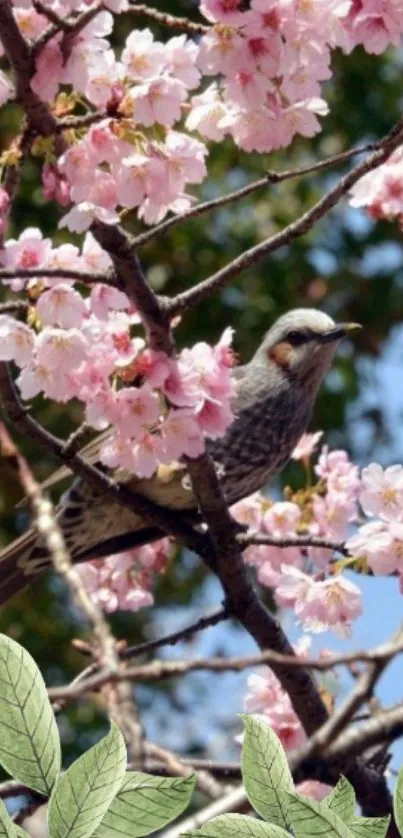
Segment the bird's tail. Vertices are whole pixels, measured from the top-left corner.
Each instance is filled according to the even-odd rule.
[[[52,567],[52,562],[48,552],[35,531],[31,529],[0,552],[0,607],[4,604],[14,595],[33,582],[36,576]],[[83,551],[69,550],[73,563],[79,563],[94,559],[104,558],[116,553],[142,546],[163,537],[164,533],[154,527],[143,527],[137,531],[128,532],[105,541],[101,544]]]
[[[50,561],[49,556],[44,548],[37,545],[38,536],[34,530],[30,530],[13,542],[0,553],[0,605],[6,602],[15,594],[32,582],[35,576],[50,567]]]

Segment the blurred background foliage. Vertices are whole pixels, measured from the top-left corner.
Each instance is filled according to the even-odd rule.
[[[344,203],[320,222],[311,233],[247,271],[222,292],[188,313],[176,330],[179,346],[202,340],[215,341],[227,325],[235,327],[235,348],[242,360],[248,360],[266,330],[279,314],[295,306],[317,306],[339,319],[362,322],[363,332],[342,347],[318,399],[311,428],[324,428],[329,444],[346,446],[361,463],[380,455],[385,463],[403,455],[396,422],[389,423],[387,402],[377,396],[377,379],[385,345],[399,332],[403,319],[402,235],[396,224],[374,223]],[[265,171],[305,165],[358,144],[380,138],[397,120],[401,104],[401,57],[393,50],[381,57],[369,56],[357,48],[350,57],[336,52],[333,59],[334,76],[323,91],[330,105],[330,114],[323,122],[323,132],[311,141],[299,139],[283,152],[269,155],[245,154],[228,142],[210,147],[209,177],[196,194],[199,199],[213,198],[262,176]],[[271,186],[236,204],[180,225],[142,249],[142,261],[150,283],[161,293],[172,295],[200,281],[251,246],[279,230],[309,208],[348,167]],[[217,699],[215,676],[195,675],[181,683],[172,681],[140,686],[136,691],[148,734],[161,743],[188,753],[228,754],[234,718],[229,716],[227,705],[233,681],[220,680],[222,703]],[[61,582],[50,575],[19,596],[0,615],[0,629],[15,637],[34,655],[48,684],[66,683],[87,661],[71,644],[73,637],[86,637],[86,631]],[[196,558],[182,552],[155,589],[156,607],[133,614],[114,615],[111,620],[116,636],[134,643],[188,623],[220,602],[220,592]],[[43,201],[38,164],[33,160],[25,166],[20,193],[13,212],[10,235],[17,236],[26,226],[35,226],[60,244],[67,234],[56,229],[61,208]],[[71,707],[60,719],[67,761],[73,758],[99,736],[106,724],[102,700],[91,698]],[[0,473],[1,543],[6,543],[24,529],[26,513],[13,509],[21,491],[2,463]],[[244,649],[242,632],[235,627],[212,629],[201,642],[163,651],[166,657],[197,651],[216,653]],[[35,405],[37,417],[55,433],[65,437],[81,418],[77,406],[60,406],[38,401]],[[29,439],[18,439],[38,478],[44,478],[56,464]],[[3,148],[18,131],[20,114],[14,105],[0,111],[0,135]],[[158,10],[198,18],[197,4],[183,0],[157,0]],[[123,16],[115,27],[114,40],[117,49],[131,28],[147,24],[142,20]],[[302,479],[295,464],[283,474],[283,482]],[[133,232],[140,228],[137,221],[129,219],[128,225]],[[167,33],[154,28],[155,35],[167,39]],[[396,386],[402,379],[398,364]]]

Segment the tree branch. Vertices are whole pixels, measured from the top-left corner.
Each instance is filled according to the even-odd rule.
[[[286,180],[325,170],[365,152],[378,148],[380,142],[374,142],[362,146],[355,149],[344,151],[317,163],[299,168],[288,170],[282,172],[268,171],[266,175],[239,189],[217,198],[200,203],[179,215],[170,218],[135,237],[132,241],[132,246],[136,248],[145,244],[165,233],[170,229],[192,218],[236,202],[261,189],[270,185],[276,185]]]
[[[246,251],[223,268],[197,285],[173,298],[170,307],[170,314],[178,314],[199,303],[213,294],[226,285],[243,271],[260,261],[264,257],[306,234],[326,213],[330,211],[361,177],[379,166],[386,161],[392,152],[402,143],[403,135],[403,120],[400,120],[396,125],[379,143],[379,149],[357,165],[331,189],[309,210],[281,231]]]
[[[201,23],[195,23],[184,17],[178,17],[164,13],[150,7],[146,4],[141,4],[130,5],[127,13],[133,16],[140,16],[166,27],[170,29],[178,29],[190,34],[204,34],[210,31],[211,26],[205,25]]]

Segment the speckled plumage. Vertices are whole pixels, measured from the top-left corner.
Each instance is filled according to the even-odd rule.
[[[338,341],[349,331],[347,326],[338,326],[325,314],[308,308],[290,312],[278,320],[267,334],[250,362],[233,370],[237,390],[233,402],[235,419],[223,438],[208,442],[208,450],[217,468],[227,501],[232,504],[261,488],[284,467],[309,420],[319,384],[330,364]],[[97,558],[147,542],[156,536],[156,532],[132,511],[119,505],[77,477],[59,503],[57,516],[73,560],[78,561],[88,558]],[[0,604],[28,583],[32,577],[49,566],[49,559],[35,532],[30,531],[0,553]],[[162,466],[150,480],[138,479],[121,470],[115,476],[134,490],[162,506],[189,514],[198,511],[183,464],[177,463],[170,467]],[[96,463],[99,447],[99,437],[82,451],[91,463]],[[63,468],[57,475],[59,479],[67,473]]]

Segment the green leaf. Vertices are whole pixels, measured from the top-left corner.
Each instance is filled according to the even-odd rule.
[[[350,782],[342,775],[329,795],[325,797],[322,803],[334,811],[343,821],[348,822],[354,817],[355,809],[355,794],[354,789]]]
[[[71,765],[58,782],[52,794],[49,805],[48,818],[49,831],[51,838],[85,838],[94,832],[121,786],[124,779],[127,762],[126,748],[120,729],[112,721],[110,733],[90,749]]]
[[[29,787],[49,796],[55,783],[60,770],[60,741],[55,719],[48,697],[45,684],[36,664],[27,651],[19,644],[5,635],[0,635],[0,762],[11,775]]]
[[[165,778],[152,776],[139,772],[128,772],[121,787],[102,820],[96,831],[97,838],[106,838],[114,835],[123,838],[139,838],[160,829],[180,815],[190,802],[195,783],[194,775],[187,777]]]
[[[249,799],[257,813],[266,820],[285,829],[289,827],[289,820],[287,816],[288,800],[282,792],[290,792],[294,790],[294,786],[291,774],[285,754],[279,739],[267,724],[251,716],[242,716],[245,727],[245,733],[242,754],[242,770],[244,786]]]
[[[2,800],[0,798],[0,838],[17,838],[17,832],[19,828],[12,821]]]
[[[383,838],[385,837],[390,820],[390,816],[384,817],[375,817],[371,818],[367,817],[357,817],[352,819],[348,824],[349,829],[355,838]]]
[[[393,799],[393,803],[394,813],[396,821],[400,834],[403,835],[403,765],[398,774],[398,776],[394,791]]]
[[[199,830],[193,830],[183,834],[192,838],[221,838],[232,838],[238,836],[241,838],[290,838],[289,833],[284,830],[280,827],[273,824],[266,823],[252,817],[235,814],[230,814],[215,817]]]
[[[314,836],[321,836],[326,835],[326,838],[353,838],[353,834],[348,825],[333,811],[329,807],[310,798],[295,794],[286,793],[289,803],[288,815],[296,838],[314,838]]]

